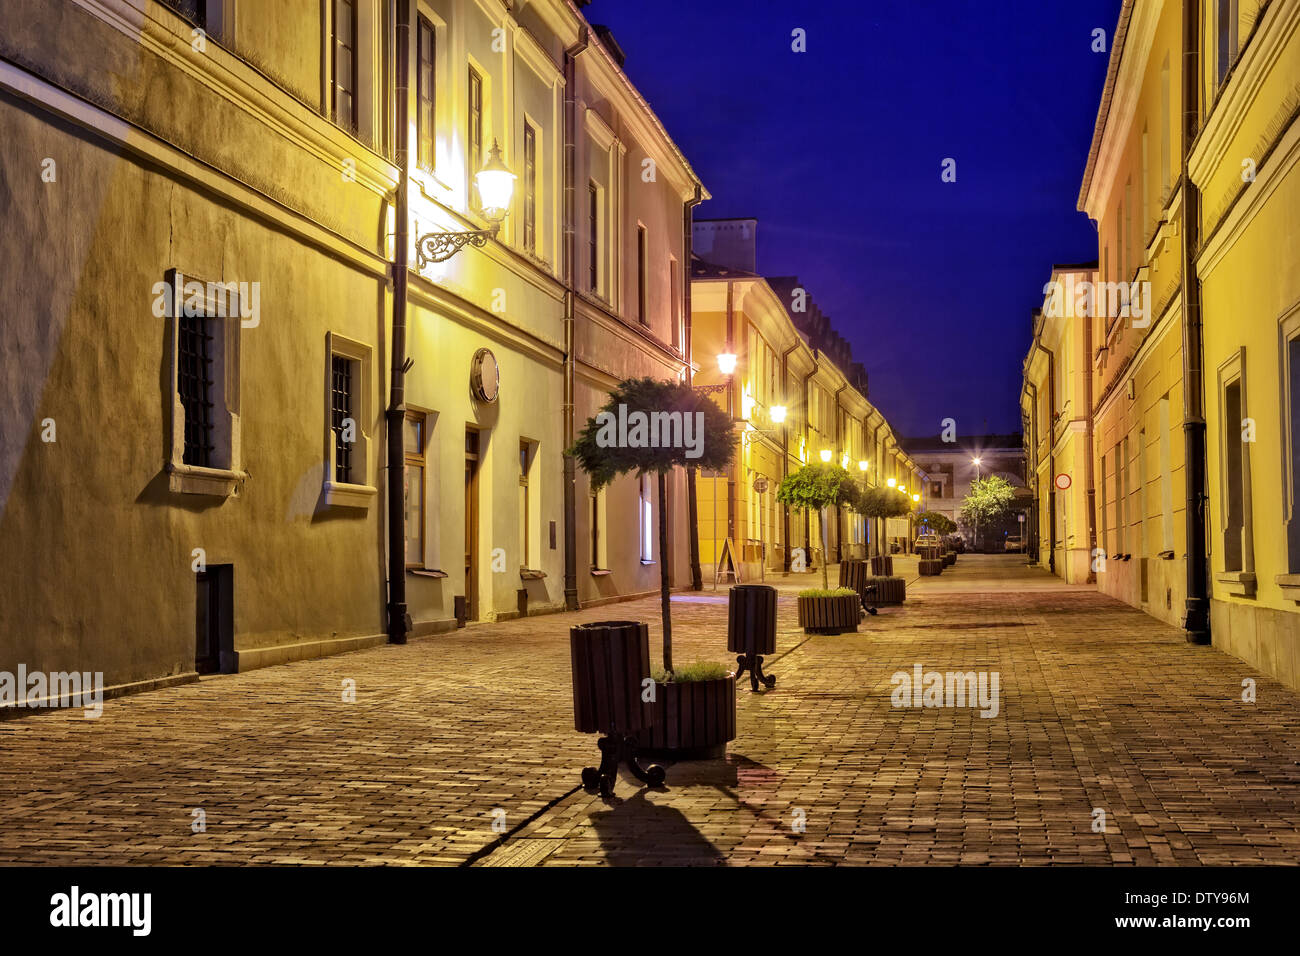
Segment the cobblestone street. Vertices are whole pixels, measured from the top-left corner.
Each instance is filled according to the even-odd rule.
[[[658,659],[658,597],[562,615],[483,625],[412,642],[226,676],[107,702],[100,720],[62,711],[0,722],[0,863],[383,864],[567,865],[610,864],[1182,864],[1295,863],[1300,849],[1300,698],[1245,665],[1088,588],[1068,587],[1017,557],[966,555],[940,577],[912,580],[904,607],[884,608],[855,635],[807,636],[795,625],[794,591],[818,581],[778,582],[782,592],[774,691],[738,694],[738,734],[725,759],[671,766],[665,791],[645,791],[625,774],[610,805],[578,788],[580,768],[596,762],[595,739],[573,732],[567,630],[574,621],[637,618],[651,622],[652,659]],[[977,709],[891,707],[891,674],[914,668],[999,672],[1001,699],[997,716],[983,719]],[[675,658],[725,660],[726,590],[673,596]],[[1244,678],[1257,680],[1257,703],[1240,700]],[[342,702],[342,685],[356,680],[357,702]],[[206,815],[206,832],[191,832],[196,808]]]

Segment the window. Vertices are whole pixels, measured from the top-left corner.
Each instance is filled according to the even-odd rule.
[[[536,151],[536,130],[530,123],[525,122],[523,142],[524,156],[523,181],[524,191],[524,248],[535,255],[537,251],[536,232],[536,206],[537,184]]]
[[[531,536],[532,518],[530,503],[530,476],[533,458],[533,444],[526,440],[521,440],[519,445],[518,536],[519,560],[521,569],[528,569],[533,541]]]
[[[1171,186],[1171,101],[1169,56],[1167,53],[1162,64],[1160,79],[1160,114],[1161,130],[1160,134],[1161,190],[1161,207],[1167,202]]]
[[[1237,0],[1217,0],[1216,32],[1217,46],[1215,81],[1216,90],[1225,80],[1229,67],[1236,57],[1238,28],[1237,21]]]
[[[600,291],[599,280],[599,265],[598,246],[600,233],[599,226],[599,189],[595,183],[589,183],[588,228],[589,263],[589,289],[596,294]]]
[[[603,519],[604,503],[602,490],[591,487],[589,491],[590,560],[592,570],[600,570],[604,568],[604,523]]]
[[[367,508],[378,490],[369,483],[370,465],[370,438],[365,426],[370,416],[371,348],[366,345],[327,332],[326,347],[325,433],[327,449],[324,488],[325,505]]]
[[[1109,514],[1107,495],[1108,487],[1107,456],[1103,454],[1100,461],[1100,481],[1099,486],[1100,500],[1098,509],[1101,525],[1099,532],[1099,547],[1106,555],[1110,555]],[[1104,561],[1099,565],[1099,569],[1104,570]]]
[[[436,34],[434,26],[422,15],[418,20],[417,72],[417,91],[418,163],[422,168],[432,171],[435,166],[435,60]]]
[[[159,0],[163,5],[188,20],[196,26],[206,31],[208,18],[207,14],[208,0]]]
[[[1159,442],[1162,530],[1162,551],[1172,552],[1174,547],[1173,509],[1174,491],[1172,483],[1172,455],[1171,408],[1169,395],[1165,395],[1159,401]]]
[[[179,359],[178,384],[180,397],[184,410],[183,462],[188,465],[212,467],[214,444],[213,373],[214,327],[220,320],[203,315],[180,316],[178,354]]]
[[[467,164],[470,182],[473,183],[473,176],[480,170],[483,154],[483,92],[481,75],[472,67],[468,68],[468,131],[467,146],[469,154]]]
[[[356,93],[358,83],[356,42],[357,32],[357,13],[355,0],[335,0],[333,24],[333,113],[334,121],[345,128],[353,131],[357,130]]]
[[[1117,523],[1119,552],[1129,555],[1131,514],[1131,504],[1129,500],[1130,471],[1129,450],[1129,440],[1126,435],[1118,447],[1118,464],[1116,485],[1117,501]]]
[[[405,561],[407,567],[423,568],[425,564],[425,515],[426,511],[425,490],[426,458],[425,454],[426,416],[423,412],[407,411],[404,423],[404,512],[406,551]]]
[[[652,475],[643,473],[640,477],[639,514],[640,554],[642,562],[652,562],[654,558],[653,542],[654,538],[654,527],[652,499]]]
[[[341,355],[331,355],[331,426],[334,433],[335,480],[341,483],[353,483],[352,456],[352,446],[355,429],[355,419],[353,413],[353,361]]]
[[[682,296],[678,262],[675,257],[670,257],[669,264],[670,287],[671,338],[672,347],[680,351],[683,347],[684,330],[682,326]]]
[[[236,493],[240,481],[247,477],[240,469],[240,365],[241,299],[237,283],[204,282],[169,269],[166,281],[155,284],[156,314],[167,319],[172,400],[169,435],[170,451],[167,466],[170,491],[228,497]]]
[[[1287,319],[1282,328],[1283,347],[1282,364],[1284,433],[1286,445],[1283,458],[1285,480],[1283,502],[1287,548],[1287,573],[1293,575],[1300,574],[1300,481],[1300,386],[1300,312]]]
[[[637,311],[638,321],[643,325],[648,324],[647,300],[647,232],[644,226],[638,224],[637,231]]]
[[[1139,187],[1140,203],[1138,221],[1139,230],[1138,237],[1141,244],[1145,247],[1147,239],[1146,235],[1147,223],[1150,217],[1148,189],[1149,175],[1149,137],[1147,128],[1144,124],[1141,136],[1141,171]],[[1145,250],[1142,257],[1145,261]]]
[[[1249,553],[1250,525],[1249,503],[1250,499],[1250,472],[1248,454],[1249,443],[1244,440],[1244,421],[1246,417],[1245,391],[1244,350],[1240,351],[1219,369],[1221,422],[1220,433],[1222,464],[1222,517],[1223,571],[1228,572],[1253,572],[1253,556]]]

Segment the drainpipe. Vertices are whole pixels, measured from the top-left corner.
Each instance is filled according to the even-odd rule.
[[[881,414],[881,420],[874,430],[874,442],[876,450],[876,486],[881,487],[884,481],[883,469],[884,457],[881,453],[882,431],[887,428],[887,422]],[[888,553],[883,547],[885,524],[885,518],[874,518],[877,527],[876,542],[876,554],[882,556]]]
[[[1043,352],[1047,358],[1048,368],[1048,393],[1049,401],[1047,438],[1048,448],[1048,473],[1052,480],[1049,486],[1049,543],[1048,570],[1055,573],[1056,524],[1055,519],[1057,511],[1054,460],[1054,423],[1056,415],[1055,403],[1055,372],[1054,353],[1045,347],[1036,339],[1034,344],[1036,349]]]
[[[809,392],[809,383],[819,369],[820,361],[820,353],[814,349],[813,354],[814,359],[812,368],[803,378],[801,385],[801,392],[804,411],[804,429],[805,449],[808,449],[809,429],[810,425],[807,411],[811,405],[808,400]],[[804,535],[806,552],[811,552],[811,533],[810,517],[808,509],[804,509]],[[811,568],[811,554],[807,554],[808,563]]]
[[[1095,471],[1094,454],[1094,412],[1093,408],[1094,392],[1093,372],[1091,366],[1087,372],[1085,384],[1085,447],[1086,451],[1085,466],[1087,530],[1088,536],[1088,558],[1086,582],[1095,584],[1097,579],[1094,569],[1094,554],[1097,548]],[[1089,363],[1093,362],[1093,322],[1090,316],[1085,323],[1085,354]]]
[[[693,257],[693,208],[703,201],[701,184],[696,183],[693,198],[685,201],[683,209],[683,240],[684,260],[682,281],[684,296],[684,322],[683,343],[686,383],[693,386],[692,296],[691,265]],[[687,490],[689,556],[691,587],[692,591],[702,591],[702,585],[698,524],[697,469],[692,465],[687,467]]]
[[[1206,488],[1207,475],[1202,322],[1200,285],[1195,258],[1199,244],[1201,196],[1190,175],[1190,149],[1197,132],[1198,87],[1200,78],[1198,22],[1198,4],[1184,4],[1183,33],[1183,93],[1182,116],[1183,149],[1182,176],[1184,194],[1182,220],[1183,369],[1186,496],[1186,599],[1183,625],[1188,643],[1208,644],[1212,641],[1208,609],[1208,567],[1206,519],[1208,500]]]
[[[563,476],[564,540],[564,593],[566,610],[578,610],[576,518],[576,460],[569,452],[575,441],[576,366],[574,269],[575,247],[576,132],[577,128],[576,69],[577,57],[588,47],[589,28],[584,24],[580,29],[578,41],[564,54],[565,93],[563,130],[564,170],[564,189],[562,271],[565,288],[564,305],[563,429],[564,435]]]
[[[388,579],[387,627],[390,644],[405,644],[410,624],[406,601],[405,575],[404,464],[403,428],[405,415],[404,380],[410,363],[406,355],[406,324],[408,291],[409,197],[408,151],[409,139],[408,121],[410,0],[397,0],[395,24],[396,36],[396,130],[395,157],[399,176],[397,185],[394,260],[392,264],[393,308],[391,341],[390,398],[386,414]]]
[[[735,516],[737,479],[743,466],[738,455],[731,467],[727,485],[727,536],[735,547]],[[726,352],[735,355],[734,336],[734,281],[728,279],[726,298]],[[729,420],[735,423],[735,368],[728,377],[727,388],[727,409]],[[738,559],[733,556],[733,560],[743,561],[743,556]]]
[[[840,394],[848,387],[847,384],[842,386],[835,392],[836,422],[836,453],[839,458],[837,463],[842,462],[843,452],[843,444],[842,409],[840,405]],[[844,534],[843,521],[844,516],[842,506],[836,505],[836,552],[837,564],[843,562],[843,538]]]
[[[790,574],[790,515],[788,505],[783,505],[783,573]],[[796,344],[783,352],[781,359],[781,369],[782,397],[787,406],[787,421],[789,412],[788,387],[788,357],[800,346]],[[788,475],[788,426],[786,422],[782,422],[782,475],[783,481]]]

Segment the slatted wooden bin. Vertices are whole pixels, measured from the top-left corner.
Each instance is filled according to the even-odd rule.
[[[727,649],[734,654],[772,654],[775,650],[777,611],[777,592],[774,587],[766,585],[736,585],[729,590]]]
[[[642,701],[643,682],[651,676],[647,624],[643,622],[607,621],[573,626],[570,631],[575,727],[579,732],[618,735],[631,735],[649,726],[652,719],[652,704]]]
[[[886,555],[877,555],[871,557],[871,573],[875,576],[892,577],[894,573],[892,556]]]

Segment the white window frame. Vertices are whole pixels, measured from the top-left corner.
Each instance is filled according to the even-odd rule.
[[[374,465],[371,436],[366,427],[373,415],[372,390],[372,347],[333,332],[326,332],[322,411],[325,458],[323,488],[323,503],[328,507],[368,509],[377,494],[377,488],[371,480]],[[364,482],[340,482],[336,480],[335,439],[332,424],[332,358],[337,355],[355,362],[353,415],[356,425],[356,440],[352,449],[354,471],[366,477]]]

